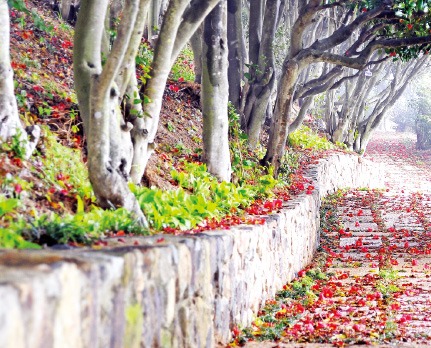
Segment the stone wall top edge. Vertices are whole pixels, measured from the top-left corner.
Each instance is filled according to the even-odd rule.
[[[32,267],[41,264],[54,264],[60,262],[76,263],[77,264],[90,262],[106,262],[109,258],[124,257],[126,254],[138,252],[144,253],[156,248],[167,248],[186,241],[194,240],[198,241],[202,239],[213,238],[233,237],[239,233],[246,232],[244,233],[254,232],[262,226],[248,225],[244,224],[233,227],[227,230],[210,230],[192,235],[170,235],[162,234],[151,236],[136,236],[125,238],[126,244],[122,245],[117,245],[104,249],[81,248],[66,250],[57,250],[52,248],[48,248],[41,250],[10,250],[0,249],[0,267],[12,267],[23,268]],[[320,188],[317,170],[320,166],[332,161],[339,161],[342,157],[354,159],[361,158],[357,155],[353,154],[336,153],[320,160],[317,164],[311,165],[305,176],[308,174],[316,186],[317,192]],[[289,211],[294,211],[304,200],[309,199],[307,194],[301,194],[286,202],[283,208],[280,212],[268,215],[268,220],[264,225],[269,225],[272,221],[285,218]],[[135,240],[139,240],[139,245],[132,245]],[[319,196],[319,191],[316,195],[312,195],[317,200]],[[165,240],[161,242],[157,242],[161,238]]]

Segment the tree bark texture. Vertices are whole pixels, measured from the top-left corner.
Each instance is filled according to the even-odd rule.
[[[0,88],[0,143],[7,140],[13,136],[18,136],[21,144],[25,151],[24,157],[28,159],[31,155],[40,137],[40,128],[36,126],[29,128],[29,138],[27,138],[27,134],[20,121],[17,104],[14,92],[13,72],[10,59],[10,29],[9,8],[6,0],[0,0]]]
[[[231,169],[228,134],[228,67],[228,51],[226,27],[227,17],[227,2],[222,0],[207,17],[204,22],[202,98],[204,159],[208,167],[209,172],[216,176],[221,181],[230,181],[231,175]]]
[[[123,18],[119,25],[117,37],[104,66],[102,68],[101,51],[106,17],[108,13],[109,0],[83,0],[81,6],[81,10],[75,30],[74,65],[75,85],[88,144],[88,160],[89,176],[96,196],[101,206],[105,208],[116,208],[121,206],[133,212],[139,222],[145,226],[147,223],[136,199],[129,189],[128,182],[133,152],[133,146],[130,133],[130,127],[123,118],[119,106],[122,97],[116,80],[119,74],[124,71],[124,64],[129,64],[130,44],[139,44],[140,40],[135,40],[132,35],[136,34],[134,27],[138,21],[137,16],[140,8],[147,5],[146,1],[132,0],[126,1],[124,10],[128,15]]]
[[[244,38],[242,18],[242,0],[228,0],[228,12],[227,29],[229,53],[228,55],[229,65],[228,71],[229,79],[229,99],[237,111],[240,110],[242,85],[245,60],[244,54],[245,50],[244,43]]]
[[[245,106],[242,113],[242,126],[249,138],[249,147],[254,148],[258,145],[261,130],[266,114],[271,94],[275,86],[276,79],[273,46],[277,25],[280,6],[280,0],[267,0],[266,3],[263,18],[263,26],[264,30],[260,33],[261,41],[254,45],[259,48],[258,54],[253,53],[253,59],[257,59],[257,61],[252,61],[252,54],[250,50],[249,84],[245,98]],[[251,14],[250,21],[253,18]]]
[[[140,182],[144,173],[148,160],[153,152],[156,145],[154,141],[156,135],[163,96],[166,83],[170,70],[182,48],[190,39],[193,34],[200,25],[205,17],[215,6],[221,0],[171,0],[165,13],[163,22],[160,31],[157,44],[155,48],[153,61],[151,67],[150,78],[145,87],[145,94],[149,101],[144,106],[144,117],[137,119],[134,125],[135,129],[134,131],[141,135],[139,143],[135,142],[134,151],[133,164],[131,175],[134,182]]]
[[[202,81],[202,41],[203,31],[202,27],[199,27],[190,39],[190,44],[193,52],[194,60],[194,64],[195,82],[200,84]]]

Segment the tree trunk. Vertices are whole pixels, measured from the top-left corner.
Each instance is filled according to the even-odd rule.
[[[262,161],[262,165],[270,165],[274,167],[275,172],[277,172],[281,163],[281,159],[284,154],[287,137],[289,133],[289,127],[293,121],[291,105],[293,101],[295,85],[301,70],[302,70],[300,66],[294,59],[288,60],[284,63],[284,70],[278,91],[277,100],[273,116],[274,120],[271,126],[268,144],[266,153]]]
[[[231,169],[228,134],[228,54],[226,26],[227,18],[227,6],[226,1],[222,1],[207,17],[204,22],[203,59],[202,107],[203,111],[203,130],[204,160],[208,167],[209,172],[216,176],[220,181],[230,181],[231,175]]]
[[[7,140],[13,136],[18,136],[21,144],[25,151],[24,157],[28,159],[31,155],[35,147],[40,136],[40,128],[34,125],[29,132],[30,138],[27,140],[27,134],[20,121],[17,104],[14,92],[13,72],[10,60],[10,35],[9,8],[6,0],[0,0],[0,85],[0,143]]]
[[[165,13],[163,22],[154,54],[154,58],[151,67],[151,77],[148,81],[145,87],[145,94],[149,101],[144,106],[144,117],[138,118],[134,124],[134,132],[140,135],[139,145],[135,143],[134,152],[133,165],[131,174],[134,182],[139,182],[143,175],[149,158],[154,150],[155,146],[155,138],[157,130],[164,91],[167,79],[171,68],[182,48],[190,39],[193,34],[200,25],[208,13],[215,7],[219,0],[201,0],[198,2],[192,2],[185,0],[171,0]]]
[[[194,64],[195,82],[200,84],[202,81],[202,38],[203,34],[202,31],[202,27],[199,27],[193,35],[190,40],[190,44],[193,51],[194,60]]]
[[[139,138],[139,143],[135,144],[132,170],[131,174],[133,182],[140,182],[144,173],[149,158],[154,150],[154,140],[157,130],[162,101],[167,78],[169,74],[171,66],[172,53],[175,41],[175,35],[181,23],[182,15],[189,2],[185,0],[171,0],[168,7],[160,32],[158,41],[155,49],[151,72],[151,77],[147,83],[145,93],[148,98],[149,102],[144,105],[144,116],[140,118],[136,119],[134,131]]]
[[[228,20],[227,29],[229,52],[228,58],[229,62],[229,67],[228,71],[229,79],[229,99],[237,111],[240,110],[241,100],[241,95],[244,67],[244,51],[245,51],[243,34],[242,13],[242,0],[228,0]]]
[[[137,17],[140,7],[145,7],[147,3],[136,0],[130,0],[126,2],[124,11],[128,14],[127,18],[123,18],[119,26],[117,38],[103,68],[101,58],[101,49],[109,0],[84,0],[82,4],[82,9],[75,29],[74,66],[75,84],[88,145],[88,160],[89,176],[96,196],[101,206],[105,208],[116,208],[122,206],[135,214],[137,221],[144,225],[148,224],[136,199],[129,189],[128,183],[133,147],[129,127],[125,123],[120,112],[119,103],[122,98],[116,79],[120,73],[125,71],[123,64],[129,64],[127,55],[131,50],[129,44],[140,40],[132,39],[134,25],[138,22]]]
[[[255,148],[259,141],[260,133],[265,117],[271,94],[275,85],[276,80],[273,45],[280,6],[280,0],[267,0],[265,8],[263,23],[264,32],[261,35],[261,41],[259,44],[258,61],[255,63],[250,55],[250,80],[245,102],[243,113],[242,127],[246,132],[249,138],[249,144],[250,148]]]

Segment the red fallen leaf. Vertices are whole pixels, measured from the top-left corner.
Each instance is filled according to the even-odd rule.
[[[365,299],[362,298],[357,301],[358,306],[363,307],[367,304],[366,303]]]
[[[370,226],[368,229],[367,227],[367,232],[372,232],[373,230]]]
[[[264,204],[264,208],[269,210],[273,210],[275,207],[274,203],[272,202],[274,201],[266,201]]]
[[[183,77],[179,77],[181,78],[178,78],[178,82],[184,82],[184,78]]]
[[[116,232],[116,236],[125,236],[125,232],[122,230],[120,230]]]
[[[298,273],[298,277],[302,277],[301,278],[305,276],[306,275],[306,271],[304,270],[300,270]]]
[[[299,314],[300,314],[304,313],[305,309],[303,305],[300,303],[296,303],[294,306],[294,313]]]
[[[405,242],[404,244],[404,248],[407,248],[405,249],[409,248],[409,242]]]
[[[124,238],[118,238],[118,240],[117,238],[118,242],[122,243],[126,243],[125,242]]]
[[[332,298],[334,294],[332,290],[328,287],[324,287],[322,290],[321,294],[320,295],[324,298]]]
[[[412,262],[412,266],[417,266],[418,265],[418,261],[415,259],[413,259]]]
[[[165,241],[165,238],[160,238],[156,240],[156,243],[161,243]]]
[[[44,91],[43,87],[35,85],[34,84],[33,89],[35,92],[42,92]]]
[[[61,43],[61,47],[66,49],[72,47],[73,45],[74,44],[70,41],[66,40]]]
[[[282,208],[283,204],[283,201],[280,199],[276,199],[273,201],[276,208]]]
[[[175,93],[177,93],[179,91],[179,87],[176,85],[169,85],[169,90]]]
[[[137,246],[138,245],[140,244],[139,241],[135,240],[133,244]]]
[[[361,247],[363,244],[362,238],[358,238],[360,239],[356,240],[355,245],[357,247]]]
[[[398,261],[395,259],[391,259],[390,262],[392,265],[398,265]]]
[[[12,164],[17,165],[15,166],[21,167],[22,165],[22,160],[19,158],[16,157],[11,160]]]
[[[22,186],[19,184],[15,184],[14,189],[15,193],[20,194],[22,191]]]
[[[411,321],[412,320],[412,316],[409,314],[405,314],[407,315],[403,315],[399,320],[399,323],[404,323],[408,321]]]
[[[391,310],[393,310],[398,311],[401,307],[399,303],[392,303],[390,306]]]
[[[355,323],[352,327],[354,331],[359,332],[363,331],[365,327],[364,325],[356,324]]]
[[[363,211],[364,210],[360,209],[357,214],[357,216],[363,216]]]
[[[355,223],[355,227],[359,227],[360,225],[360,224],[357,220]]]
[[[342,273],[342,274],[338,276],[339,281],[340,280],[347,279],[348,278],[348,274],[346,273]]]

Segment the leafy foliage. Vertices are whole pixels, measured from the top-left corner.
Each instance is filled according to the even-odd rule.
[[[181,52],[171,69],[171,79],[179,81],[186,81],[193,82],[195,78],[194,68],[193,61],[193,51],[187,45]]]
[[[75,243],[88,244],[95,240],[106,236],[111,232],[115,232],[122,231],[126,233],[131,233],[144,234],[147,232],[138,226],[131,213],[122,208],[115,210],[103,210],[94,206],[91,211],[87,213],[82,212],[74,215],[60,215],[53,213],[49,215],[43,215],[27,221],[20,229],[27,239],[40,242],[44,241],[49,245],[60,243],[64,244],[72,242]],[[20,224],[24,223],[21,220]]]
[[[289,135],[288,141],[291,146],[297,147],[305,149],[320,150],[324,150],[333,149],[336,147],[325,138],[320,137],[318,134],[313,131],[308,127],[303,125],[298,129],[294,132]]]
[[[80,151],[78,150],[67,147],[58,142],[55,135],[47,129],[45,129],[45,142],[46,150],[45,155],[42,160],[44,170],[43,171],[44,178],[48,184],[56,186],[57,185],[63,189],[75,191],[80,196],[82,200],[91,200],[94,198],[88,175],[88,170],[82,159]]]

